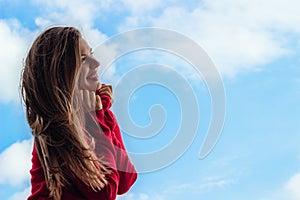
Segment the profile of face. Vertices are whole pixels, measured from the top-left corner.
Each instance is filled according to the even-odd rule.
[[[97,86],[100,82],[98,74],[98,68],[101,64],[94,58],[92,50],[86,41],[82,38],[80,38],[79,43],[80,48],[80,52],[82,63],[79,76],[79,89],[83,90],[94,91],[97,89]]]

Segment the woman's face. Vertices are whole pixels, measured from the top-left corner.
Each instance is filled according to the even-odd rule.
[[[97,88],[97,84],[99,83],[98,68],[100,64],[93,56],[92,54],[92,50],[87,43],[83,38],[80,38],[79,45],[80,43],[80,51],[82,63],[79,76],[79,89],[84,90],[95,91]]]

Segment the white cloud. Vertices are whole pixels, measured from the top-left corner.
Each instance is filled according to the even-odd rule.
[[[107,3],[105,3],[106,1],[101,2],[93,1],[88,1],[82,0],[76,1],[46,0],[48,1],[35,0],[34,2],[38,5],[45,11],[42,16],[35,19],[35,23],[42,29],[44,29],[50,26],[57,25],[65,25],[78,27],[82,31],[84,35],[87,39],[89,43],[93,46],[97,45],[107,39],[107,36],[94,27],[95,19],[100,15],[102,7],[106,7]]]
[[[33,1],[42,8],[45,12],[41,18],[38,18],[38,25],[41,25],[43,28],[53,24],[64,24],[83,25],[90,26],[93,21],[95,15],[97,15],[97,10],[98,6],[95,6],[95,2],[91,1],[83,1],[85,0],[74,1],[49,0],[44,1],[38,0]]]
[[[24,191],[18,192],[14,194],[10,197],[10,200],[16,200],[27,199],[27,198],[30,194],[30,187],[28,187],[23,190]]]
[[[189,36],[194,39],[205,49],[215,62],[223,75],[233,76],[241,70],[259,70],[262,65],[269,63],[282,56],[287,55],[291,51],[286,47],[287,43],[286,34],[299,34],[300,30],[299,26],[300,20],[297,9],[300,5],[300,2],[296,0],[277,0],[273,1],[269,0],[262,2],[257,0],[253,1],[227,0],[220,1],[216,0],[207,0],[193,7],[187,7],[173,5],[168,7],[163,7],[160,14],[156,13],[151,15],[150,13],[133,13],[125,19],[125,23],[121,24],[119,31],[137,26],[155,26],[173,29]]]
[[[0,58],[1,62],[0,67],[0,78],[1,82],[0,87],[0,102],[8,102],[10,101],[19,102],[19,96],[18,89],[20,77],[20,73],[23,66],[23,60],[25,56],[29,41],[28,38],[30,36],[29,32],[25,29],[21,27],[21,26],[17,20],[0,20],[0,45],[1,43],[0,52]]]
[[[288,182],[285,184],[284,189],[286,191],[288,198],[289,196],[291,200],[299,200],[300,198],[300,189],[299,191],[300,185],[300,173],[298,173],[296,174],[290,178]]]
[[[264,200],[283,200],[281,199],[288,200],[299,200],[300,198],[300,189],[299,191],[300,185],[300,173],[298,172],[290,177],[282,186],[278,188],[273,191],[268,191],[264,192],[267,193],[261,198],[259,199]]]
[[[151,0],[153,1],[145,0],[138,0],[140,1],[132,0],[122,0],[123,2],[131,12],[137,13],[141,14],[146,12],[144,11],[149,11],[159,7],[161,4],[162,6],[162,1],[160,0]]]
[[[0,155],[0,184],[6,184],[14,186],[17,186],[24,183],[24,182],[29,181],[30,176],[29,171],[31,167],[31,159],[32,145],[32,140],[24,140],[21,142],[17,142],[13,144],[3,151]]]

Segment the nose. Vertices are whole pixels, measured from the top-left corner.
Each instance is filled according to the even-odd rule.
[[[88,63],[89,61],[89,65],[91,69],[94,69],[100,66],[100,62],[94,57],[93,56],[89,56]]]

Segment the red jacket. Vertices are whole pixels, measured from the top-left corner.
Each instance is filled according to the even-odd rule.
[[[115,200],[118,193],[119,194],[123,194],[129,190],[137,178],[137,174],[128,156],[123,143],[119,127],[115,117],[109,109],[111,105],[110,98],[106,95],[101,95],[102,105],[103,103],[103,109],[96,111],[96,118],[101,127],[103,132],[98,131],[94,136],[96,144],[95,150],[98,156],[103,157],[103,160],[110,163],[109,168],[112,171],[106,177],[108,184],[102,189],[96,192],[77,178],[74,178],[70,184],[62,188],[62,200]],[[43,169],[39,160],[35,146],[34,146],[32,154],[32,169],[30,170],[31,176],[31,194],[28,198],[28,200],[52,200],[49,196],[49,191],[46,185]]]

